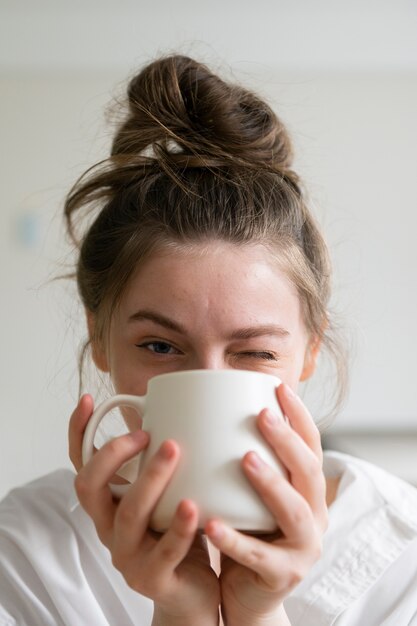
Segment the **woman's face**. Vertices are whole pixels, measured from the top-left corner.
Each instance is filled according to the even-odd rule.
[[[117,393],[141,395],[145,393],[149,379],[161,373],[193,369],[241,369],[254,370],[275,375],[296,390],[299,380],[307,377],[313,372],[317,351],[309,349],[308,337],[303,323],[299,299],[296,290],[266,249],[260,245],[237,245],[220,242],[213,242],[198,247],[169,250],[154,255],[143,264],[132,278],[112,319],[106,351],[95,350],[96,364],[103,370],[109,372]]]

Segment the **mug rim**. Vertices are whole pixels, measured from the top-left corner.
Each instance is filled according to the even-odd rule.
[[[194,369],[169,372],[156,375],[148,380],[148,385],[153,384],[153,381],[157,382],[167,377],[175,378],[176,377],[180,378],[185,376],[194,377],[215,377],[219,375],[226,376],[235,377],[239,375],[250,376],[254,377],[254,376],[272,379],[276,384],[276,388],[282,383],[281,379],[277,376],[263,372],[253,370],[237,369],[218,369]]]

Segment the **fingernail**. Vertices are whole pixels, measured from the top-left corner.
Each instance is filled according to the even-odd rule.
[[[223,529],[221,525],[221,524],[216,521],[210,521],[207,525],[205,531],[206,529],[206,534],[211,538],[215,540],[219,540],[223,537],[224,533]]]
[[[181,501],[177,509],[178,516],[184,521],[188,521],[194,517],[194,509],[190,507],[188,501],[184,500],[182,501]]]
[[[278,417],[269,409],[267,410],[266,410],[263,417],[264,417],[264,422],[269,426],[277,426],[278,424]]]
[[[175,454],[175,450],[174,448],[169,441],[165,441],[161,446],[159,450],[159,455],[165,460],[169,460],[173,458]]]
[[[263,466],[263,462],[258,455],[254,452],[250,452],[246,458],[250,468],[254,470],[258,470]]]

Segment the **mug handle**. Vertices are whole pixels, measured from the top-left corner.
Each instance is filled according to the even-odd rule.
[[[88,422],[84,433],[82,447],[82,460],[84,465],[93,457],[94,449],[94,438],[98,427],[101,421],[108,412],[116,407],[125,406],[135,409],[140,417],[143,417],[146,396],[139,396],[118,394],[100,404],[96,409]],[[124,484],[108,484],[114,496],[121,497],[127,491],[131,483]],[[138,461],[136,456],[121,467],[125,467],[131,463]]]

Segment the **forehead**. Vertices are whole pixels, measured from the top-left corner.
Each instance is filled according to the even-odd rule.
[[[239,245],[216,241],[208,243],[168,247],[153,254],[137,269],[129,283],[121,300],[119,312],[123,318],[129,317],[137,310],[150,307],[164,314],[176,317],[179,321],[192,323],[196,320],[204,321],[207,328],[211,324],[219,326],[277,322],[293,326],[300,323],[300,305],[297,291],[284,270],[283,263],[264,246],[259,244]]]

